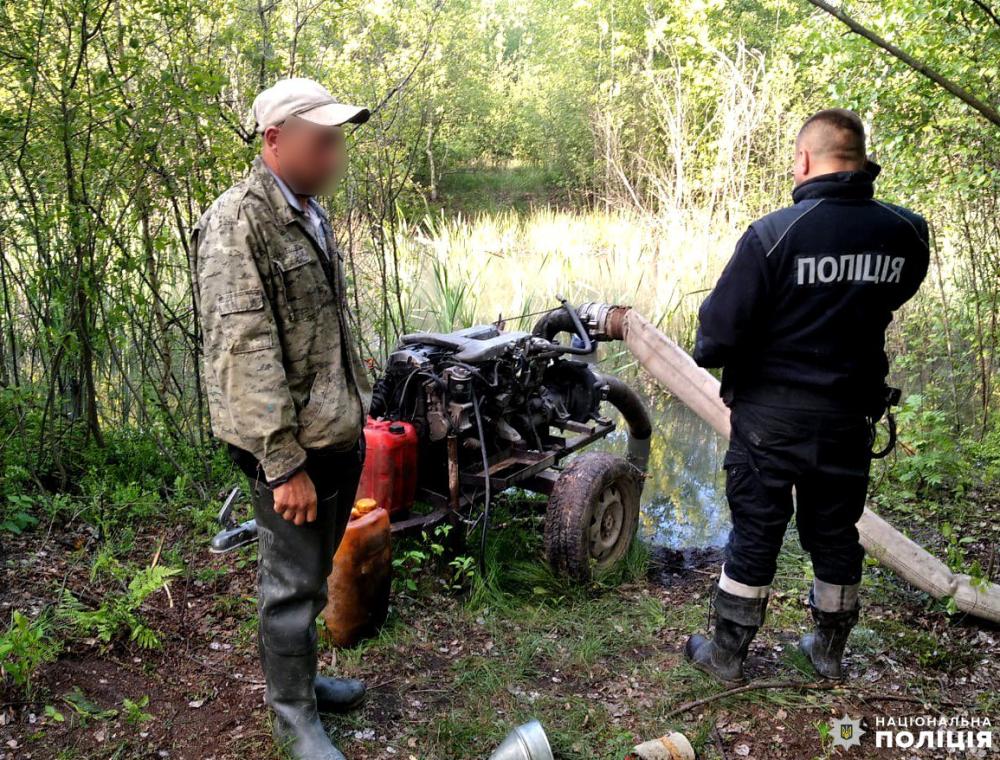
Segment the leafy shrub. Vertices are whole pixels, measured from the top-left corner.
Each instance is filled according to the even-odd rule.
[[[19,534],[38,523],[38,519],[32,514],[34,507],[34,502],[32,498],[24,494],[8,495],[5,507],[0,514],[0,531],[6,531],[15,534]]]
[[[32,620],[15,609],[10,625],[4,633],[0,635],[0,676],[10,679],[18,686],[30,691],[32,677],[40,666],[55,659],[61,650],[61,643],[50,636],[50,622],[45,615]]]
[[[149,696],[147,695],[136,701],[125,698],[122,704],[125,719],[129,724],[136,725],[148,721],[152,719],[152,714],[145,711],[149,704]]]
[[[905,447],[893,469],[893,478],[913,495],[940,492],[962,493],[967,487],[970,474],[965,451],[946,413],[927,404],[923,395],[915,394],[907,397],[897,416],[900,430],[900,442]]]
[[[71,593],[66,590],[59,612],[60,616],[84,635],[91,635],[107,644],[127,631],[130,639],[146,650],[160,647],[159,634],[140,616],[140,609],[145,600],[154,593],[166,586],[170,578],[178,574],[180,570],[160,565],[142,569],[135,573],[125,592],[109,595],[97,610],[89,610]]]
[[[971,447],[975,465],[981,472],[983,480],[988,483],[995,483],[1000,481],[1000,410],[993,414],[985,435]]]

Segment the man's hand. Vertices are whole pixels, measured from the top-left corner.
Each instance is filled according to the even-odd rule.
[[[274,510],[284,518],[298,526],[308,522],[314,522],[317,517],[317,495],[313,482],[304,470],[300,470],[286,482],[273,489]]]

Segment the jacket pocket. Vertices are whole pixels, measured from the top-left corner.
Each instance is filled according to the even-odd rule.
[[[330,365],[320,371],[314,381],[308,403],[299,412],[298,419],[299,423],[298,438],[300,444],[307,449],[342,445],[355,442],[361,431],[359,410],[354,400],[356,396],[348,383],[341,365]]]
[[[219,295],[217,305],[223,332],[228,350],[232,353],[246,353],[273,347],[275,342],[270,320],[265,312],[263,294],[261,290],[250,289],[230,292]]]
[[[315,255],[303,245],[293,245],[280,252],[273,260],[279,274],[279,285],[287,305],[290,319],[300,321],[313,318],[321,306],[333,297],[321,265]]]

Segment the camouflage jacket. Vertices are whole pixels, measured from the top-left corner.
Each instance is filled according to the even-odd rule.
[[[246,178],[222,194],[203,215],[194,229],[192,241],[196,291],[202,326],[204,373],[213,431],[217,437],[255,455],[268,481],[278,480],[305,463],[306,449],[351,447],[361,435],[372,390],[351,333],[342,260],[323,211],[323,226],[329,258],[314,238],[308,221],[289,203],[259,156]]]

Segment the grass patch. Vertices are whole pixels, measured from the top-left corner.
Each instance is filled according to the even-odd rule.
[[[460,169],[446,173],[441,177],[438,187],[438,200],[430,205],[432,209],[466,216],[493,213],[505,210],[527,211],[534,207],[552,204],[565,204],[568,200],[566,192],[558,186],[556,175],[542,167],[526,164],[513,165],[488,168]]]

